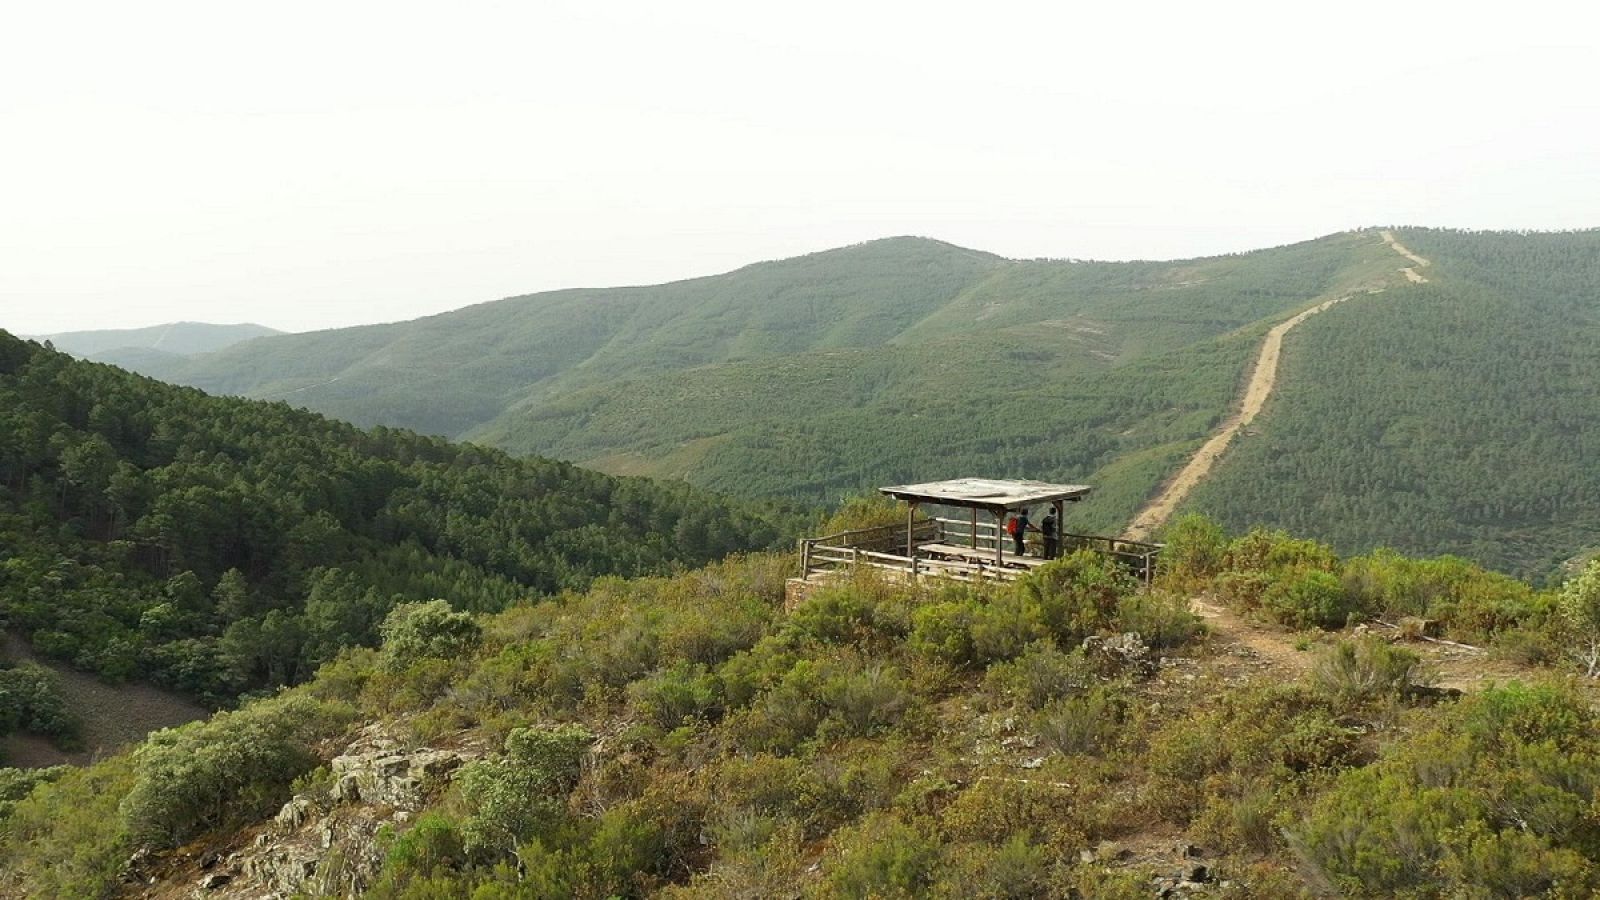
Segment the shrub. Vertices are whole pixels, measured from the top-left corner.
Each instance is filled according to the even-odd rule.
[[[1600,678],[1600,558],[1589,562],[1580,575],[1567,583],[1560,593],[1559,607],[1565,630],[1568,653],[1590,678]]]
[[[982,667],[996,661],[1010,659],[1021,654],[1029,644],[1045,636],[1046,632],[1039,605],[1028,593],[1007,590],[973,610],[970,629],[972,664]]]
[[[19,801],[27,797],[38,785],[55,782],[72,769],[67,765],[32,769],[0,768],[0,820],[4,820]]]
[[[385,855],[384,880],[396,888],[415,878],[425,878],[457,870],[467,862],[464,841],[457,823],[434,810],[420,815],[414,826],[392,840]],[[376,890],[380,895],[386,891]]]
[[[506,739],[504,756],[497,760],[475,762],[463,768],[457,777],[464,803],[472,813],[461,830],[467,853],[487,859],[514,852],[524,843],[549,834],[566,819],[566,797],[578,779],[581,759],[595,739],[584,727],[567,725],[549,729],[515,728]]]
[[[953,666],[970,665],[975,658],[971,631],[975,608],[969,602],[945,601],[930,604],[919,609],[913,615],[913,629],[908,643],[914,651]]]
[[[1083,692],[1095,683],[1095,672],[1080,649],[1064,654],[1049,640],[1034,642],[1020,655],[1012,661],[991,666],[986,676],[986,687],[991,693],[1006,697],[1029,709],[1038,709],[1057,699]]]
[[[1228,545],[1227,537],[1220,525],[1201,514],[1190,513],[1181,516],[1167,526],[1162,535],[1165,544],[1158,558],[1159,577],[1164,585],[1178,591],[1194,590],[1221,572],[1226,558]]]
[[[1379,638],[1370,636],[1357,641],[1339,641],[1320,656],[1313,670],[1313,679],[1319,689],[1340,702],[1363,702],[1385,697],[1402,697],[1430,680],[1423,669],[1421,658],[1414,651],[1394,646]]]
[[[785,624],[784,631],[798,640],[834,644],[848,643],[862,638],[870,632],[870,609],[862,596],[849,584],[819,589],[793,612]]]
[[[858,825],[835,833],[832,843],[833,849],[824,870],[825,883],[839,896],[849,898],[879,898],[918,897],[926,894],[939,856],[938,841],[916,827],[880,813],[870,816]]]
[[[1064,754],[1098,754],[1115,739],[1122,717],[1123,699],[1106,686],[1097,686],[1079,696],[1067,697],[1052,702],[1036,713],[1031,726],[1045,746]]]
[[[1037,606],[1045,627],[1061,646],[1076,645],[1086,637],[1108,627],[1120,601],[1138,590],[1138,581],[1114,560],[1088,550],[1082,550],[1040,567],[1016,584],[1013,591],[1029,599]]]
[[[1023,900],[1051,895],[1052,855],[1047,848],[1031,843],[1023,834],[1015,834],[999,845],[969,844],[959,847],[947,855],[945,870],[933,893],[938,896],[1000,900]]]
[[[1201,619],[1192,612],[1186,599],[1173,594],[1145,592],[1122,598],[1118,604],[1113,627],[1116,631],[1136,633],[1152,649],[1166,649],[1184,644],[1202,629]]]
[[[873,664],[863,670],[840,672],[825,681],[821,689],[822,698],[849,735],[867,735],[893,725],[910,703],[911,695],[904,681],[893,669]]]
[[[1327,629],[1336,629],[1344,626],[1356,608],[1350,601],[1340,580],[1326,571],[1314,570],[1304,572],[1296,576],[1284,576],[1267,588],[1262,597],[1262,606],[1272,618],[1282,624],[1296,628],[1317,627]]]
[[[1270,531],[1258,528],[1230,542],[1225,557],[1225,568],[1237,572],[1257,572],[1278,573],[1290,570],[1332,572],[1338,569],[1338,557],[1330,547],[1312,540],[1296,539],[1281,531]]]
[[[682,662],[650,678],[635,682],[628,688],[640,710],[647,718],[663,730],[670,730],[695,719],[714,719],[720,715],[722,707],[722,691],[720,679],[702,664]]]
[[[407,603],[396,606],[386,617],[380,629],[383,640],[383,656],[387,667],[395,672],[422,658],[450,658],[464,654],[476,646],[481,636],[481,629],[468,613],[453,611],[445,600],[433,600],[425,603]]]
[[[81,724],[71,712],[62,696],[54,673],[34,663],[24,663],[14,667],[0,668],[0,736],[21,730],[47,736],[64,749],[77,749],[81,744]]]
[[[1428,729],[1393,747],[1378,764],[1342,773],[1332,788],[1318,798],[1295,835],[1301,851],[1349,893],[1371,896],[1527,896],[1552,892],[1559,896],[1589,896],[1600,884],[1600,876],[1589,856],[1600,841],[1600,812],[1592,803],[1600,782],[1600,720],[1582,696],[1566,685],[1511,685],[1462,699]]]
[[[284,802],[294,779],[318,765],[313,743],[338,731],[353,718],[348,707],[320,702],[308,696],[293,694],[254,703],[238,711],[219,713],[210,720],[156,732],[134,753],[136,779],[120,808],[130,831],[138,841],[165,847],[178,845],[208,830],[227,824],[251,821],[273,811]]]

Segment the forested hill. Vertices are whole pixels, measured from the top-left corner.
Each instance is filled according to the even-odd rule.
[[[34,336],[36,340],[50,342],[55,348],[77,356],[120,364],[119,358],[125,355],[135,359],[140,354],[187,356],[218,351],[247,340],[281,333],[274,329],[254,324],[219,324],[192,322],[176,322],[141,328],[80,331]]]
[[[1548,578],[1568,559],[1600,544],[1600,302],[1600,231],[1528,235],[1406,229],[1397,232],[1404,245],[1432,261],[1425,283],[1357,297],[1309,321],[1291,336],[1275,397],[1252,435],[1238,441],[1226,462],[1193,497],[1193,505],[1238,528],[1258,522],[1318,536],[1348,550],[1384,545],[1415,553],[1456,553],[1527,577]]]
[[[381,428],[369,432],[280,404],[214,397],[68,357],[0,331],[0,616],[40,651],[114,679],[139,677],[216,701],[249,689],[301,680],[344,645],[372,642],[377,624],[397,601],[442,598],[466,610],[496,610],[516,599],[584,586],[597,576],[659,573],[775,542],[779,533],[771,522],[689,487],[610,477],[554,461],[511,458],[497,451]]]
[[[1395,274],[1394,257],[1375,233],[1348,233],[1273,250],[1193,261],[1119,263],[1009,260],[927,239],[893,238],[662,286],[558,292],[513,298],[407,323],[266,338],[198,359],[181,370],[158,374],[215,391],[286,400],[360,423],[400,425],[574,461],[614,473],[674,476],[729,492],[827,502],[882,483],[972,473],[1070,479],[1094,476],[1103,489],[1083,511],[1088,526],[1119,527],[1175,461],[1225,413],[1254,343],[1269,323],[1322,299],[1379,284]]]

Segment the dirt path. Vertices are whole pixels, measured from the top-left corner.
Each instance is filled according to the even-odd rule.
[[[1123,536],[1130,540],[1143,540],[1167,521],[1176,508],[1209,473],[1237,433],[1258,415],[1274,390],[1284,335],[1307,319],[1353,296],[1345,295],[1318,304],[1273,327],[1266,336],[1237,409],[1163,488],[1158,495],[1136,514],[1134,521]]]
[[[1191,608],[1210,628],[1213,641],[1231,649],[1235,655],[1249,658],[1261,672],[1273,673],[1288,681],[1297,678],[1311,671],[1322,649],[1322,640],[1306,644],[1304,636],[1273,625],[1252,621],[1205,597],[1191,599]],[[1405,641],[1405,646],[1419,654],[1426,663],[1432,686],[1472,693],[1493,685],[1551,675],[1554,670],[1525,666],[1506,660],[1493,658],[1486,650],[1463,646],[1419,641]],[[1587,691],[1600,709],[1600,685],[1580,681]],[[1373,624],[1369,631],[1381,637],[1394,638],[1395,632]],[[1318,636],[1324,639],[1350,635],[1349,631]]]
[[[1210,472],[1236,435],[1258,415],[1272,394],[1275,387],[1284,336],[1307,319],[1355,295],[1348,294],[1320,303],[1273,327],[1264,340],[1237,409],[1162,488],[1156,497],[1139,510],[1123,537],[1129,540],[1145,540],[1168,520],[1179,505]],[[1400,269],[1411,283],[1424,283],[1428,280],[1415,270],[1432,265],[1430,261],[1413,253],[1398,242],[1391,231],[1381,231],[1385,243],[1416,266]]]
[[[1401,256],[1416,264],[1400,269],[1410,283],[1427,283],[1428,279],[1422,275],[1416,270],[1431,266],[1431,261],[1414,253],[1399,242],[1392,231],[1384,230],[1380,233],[1384,241]]]

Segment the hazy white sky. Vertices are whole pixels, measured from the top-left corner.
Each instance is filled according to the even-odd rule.
[[[1356,226],[1393,223],[1495,228],[1574,228],[1600,225],[1600,24],[1578,4],[1498,3],[1492,16],[1463,3],[831,3],[360,3],[149,3],[8,3],[0,47],[0,327],[30,333],[190,320],[251,321],[293,330],[408,318],[542,288],[658,282],[887,235],[917,233],[1011,256],[1183,257],[1279,244]]]

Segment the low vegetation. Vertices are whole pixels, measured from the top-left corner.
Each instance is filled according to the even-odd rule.
[[[1147,591],[1110,563],[1087,553],[1065,558],[1012,585],[894,585],[865,574],[821,588],[790,614],[781,610],[792,559],[754,554],[672,577],[606,578],[555,599],[472,616],[433,602],[400,605],[385,619],[383,648],[344,650],[307,684],[209,721],[158,734],[135,752],[29,783],[1,778],[0,868],[33,895],[99,896],[113,891],[122,861],[141,846],[154,852],[267,817],[364,722],[386,721],[419,744],[470,739],[492,751],[461,769],[429,811],[384,836],[372,897],[719,896],[914,897],[1143,896],[1177,866],[1231,897],[1311,897],[1319,885],[1359,897],[1586,896],[1600,887],[1599,717],[1568,681],[1537,675],[1453,701],[1425,689],[1429,673],[1415,652],[1374,637],[1329,637],[1306,678],[1256,677],[1230,654],[1217,654],[1183,599],[1189,590],[1231,590],[1245,612],[1298,627],[1377,607],[1438,615],[1453,629],[1494,638],[1520,629],[1569,627],[1535,590],[1516,591],[1499,576],[1382,555],[1343,561],[1320,545],[1265,532],[1230,538],[1202,520],[1179,522],[1163,585]],[[1444,571],[1458,587],[1428,595]],[[1186,844],[1207,861],[1196,874]]]

